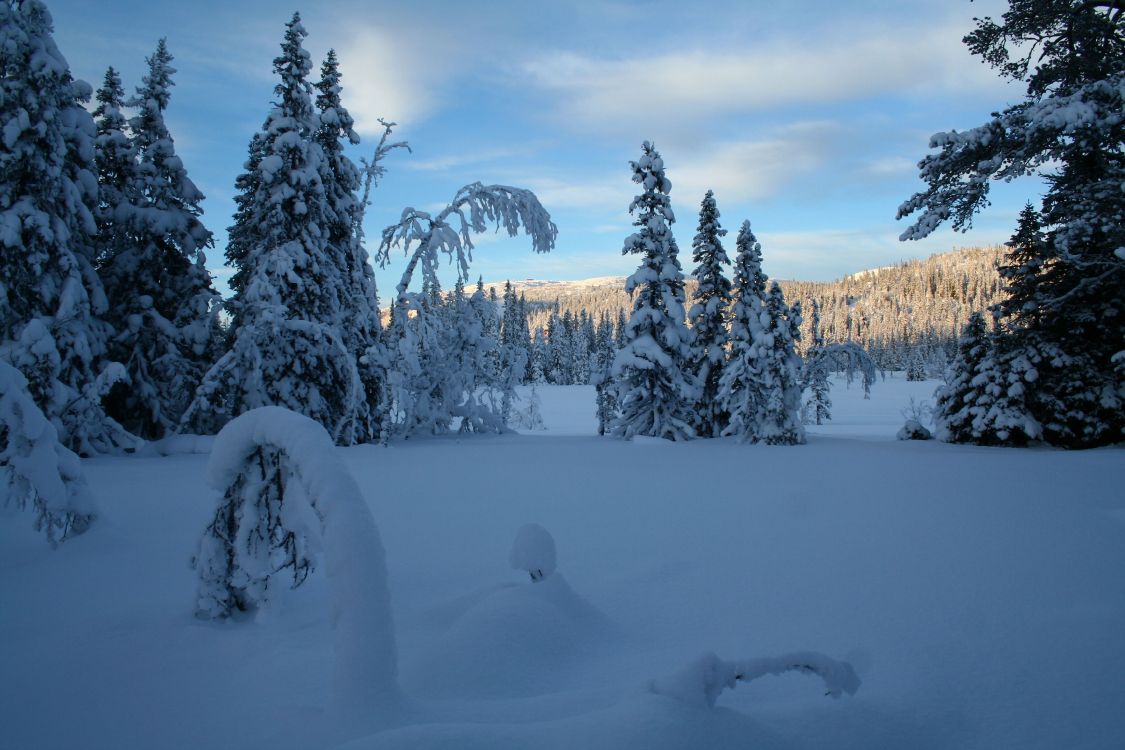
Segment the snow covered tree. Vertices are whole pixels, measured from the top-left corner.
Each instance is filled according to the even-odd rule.
[[[342,336],[345,347],[356,359],[356,368],[362,383],[364,398],[355,404],[352,427],[348,428],[354,442],[365,442],[379,435],[380,398],[384,376],[375,364],[378,352],[368,359],[368,350],[380,348],[381,329],[375,278],[363,240],[362,225],[365,203],[360,197],[361,171],[344,153],[345,143],[358,144],[360,140],[354,129],[354,122],[348,110],[342,106],[339,64],[334,50],[329,50],[321,69],[321,79],[316,85],[319,122],[314,138],[324,152],[320,178],[324,188],[327,241],[330,256],[343,266],[342,288],[340,295]],[[389,126],[385,125],[385,132],[373,160],[375,168],[385,152]],[[404,144],[391,144],[394,148]]]
[[[120,140],[120,104],[110,72],[99,95],[97,152],[100,182],[98,269],[109,304],[106,318],[115,331],[108,345],[109,357],[124,364],[129,380],[114,387],[107,398],[107,411],[130,430],[144,438],[155,439],[176,427],[212,358],[219,300],[206,269],[204,249],[212,245],[211,233],[200,222],[202,195],[188,176],[164,120],[175,70],[164,39],[147,60],[147,73],[130,104],[139,110],[129,122],[130,141],[124,149]]]
[[[439,373],[427,373],[425,363],[429,357],[436,368],[447,367],[453,352],[440,338],[449,332],[438,325],[431,311],[438,307],[435,291],[440,288],[436,273],[442,254],[455,263],[461,283],[467,277],[473,246],[471,234],[484,232],[491,223],[514,237],[521,227],[531,238],[535,252],[549,252],[554,246],[557,229],[533,192],[508,186],[474,183],[461,188],[447,207],[435,215],[412,208],[405,209],[399,222],[386,228],[377,255],[384,266],[394,248],[401,246],[409,258],[398,285],[393,310],[393,327],[388,333],[388,377],[392,382],[393,397],[385,409],[395,424],[394,431],[403,435],[447,431],[454,416],[467,417],[474,424],[494,424],[493,410],[474,401],[477,406],[467,411],[468,403],[462,403],[463,389],[454,397],[443,384],[450,381]],[[415,272],[421,269],[422,293],[409,292]],[[432,387],[419,379],[433,379]]]
[[[731,418],[724,434],[737,436],[740,441],[756,440],[759,412],[764,406],[767,395],[763,387],[764,367],[769,319],[765,313],[767,275],[761,269],[761,248],[747,220],[741,226],[736,242],[737,251],[734,267],[734,296],[731,309],[730,346],[729,359],[724,369],[720,384],[725,409]]]
[[[723,408],[720,385],[728,338],[727,317],[731,299],[731,283],[724,274],[723,266],[730,263],[721,244],[721,237],[727,233],[719,224],[719,214],[712,191],[708,190],[701,206],[698,230],[693,241],[693,261],[697,265],[692,275],[698,283],[693,295],[694,303],[689,313],[691,323],[690,358],[692,372],[699,385],[700,397],[695,406],[698,435],[705,437],[716,437],[721,435],[729,420],[729,415]]]
[[[969,226],[975,213],[988,203],[989,179],[1008,180],[1028,174],[1042,174],[1048,187],[1035,228],[1027,211],[1022,215],[1016,250],[1004,270],[1011,302],[1003,307],[1002,336],[1013,337],[1014,348],[1030,347],[1039,353],[1035,379],[1026,383],[1028,405],[1048,442],[1067,447],[1086,447],[1120,441],[1125,433],[1125,385],[1113,360],[1123,349],[1125,278],[1125,197],[1119,187],[1125,180],[1125,121],[1119,115],[1125,107],[1125,12],[1120,3],[1079,0],[1011,0],[1000,22],[984,17],[964,40],[971,51],[1007,78],[1027,84],[1024,100],[995,114],[987,124],[962,132],[939,133],[931,138],[931,147],[941,150],[920,161],[921,176],[929,185],[900,206],[899,217],[921,212],[914,224],[903,233],[902,239],[921,239],[950,218],[956,230]]]
[[[688,331],[685,324],[683,278],[671,229],[674,217],[669,198],[671,183],[665,175],[663,160],[652,144],[645,141],[640,160],[631,163],[634,181],[642,186],[643,192],[634,198],[629,209],[639,230],[624,241],[623,254],[640,254],[640,267],[626,280],[626,290],[633,298],[633,311],[626,326],[624,346],[618,350],[613,368],[613,375],[619,400],[620,413],[613,426],[613,434],[628,439],[637,434],[684,441],[695,436],[693,406],[698,398],[698,388],[689,370]]]
[[[279,407],[268,407],[247,412],[228,423],[216,438],[208,468],[209,484],[223,495],[191,561],[199,576],[195,614],[204,619],[227,619],[239,613],[253,613],[270,603],[276,575],[287,571],[293,588],[304,582],[323,558],[330,583],[335,654],[334,700],[347,717],[369,720],[398,707],[401,696],[397,682],[397,656],[387,582],[385,555],[378,528],[350,472],[333,449],[331,438],[317,422]]]
[[[760,387],[762,396],[759,402],[753,440],[774,444],[792,445],[805,443],[804,429],[800,417],[801,396],[802,390],[799,379],[801,364],[795,349],[794,336],[799,336],[800,314],[799,303],[791,310],[785,303],[780,286],[774,280],[771,284],[766,300],[765,315],[768,320],[766,334],[761,343]]]
[[[95,518],[95,507],[77,456],[59,443],[57,431],[31,398],[27,381],[19,371],[0,358],[0,493],[6,498],[5,505],[13,504],[18,509],[32,508],[36,515],[35,528],[44,532],[52,547],[87,530]]]
[[[597,329],[596,338],[596,352],[591,371],[591,383],[595,386],[596,396],[596,414],[598,421],[598,435],[605,435],[611,428],[620,411],[612,371],[616,350],[614,346],[612,324],[607,314],[603,313],[603,317]]]
[[[820,425],[831,418],[831,405],[829,378],[829,358],[816,356],[825,343],[821,328],[820,305],[817,299],[812,299],[811,346],[807,355],[804,368],[806,387],[811,393],[806,403],[806,421]]]
[[[234,296],[229,305],[233,320],[233,347],[208,371],[184,420],[188,427],[211,433],[235,415],[263,405],[281,405],[317,420],[342,444],[351,444],[361,436],[367,395],[357,368],[357,357],[348,347],[348,314],[341,300],[350,291],[347,254],[355,248],[332,245],[332,232],[342,232],[342,221],[326,194],[325,176],[333,170],[317,137],[321,122],[313,107],[310,59],[302,44],[307,34],[297,13],[287,24],[280,54],[274,61],[276,103],[259,132],[252,138],[245,172],[237,180],[235,224],[230,228],[227,259],[236,270],[230,281]],[[342,116],[334,109],[337,125]]]
[[[105,359],[105,343],[110,330],[99,318],[107,309],[103,287],[94,269],[97,193],[93,119],[81,104],[90,98],[90,86],[72,78],[69,67],[53,41],[51,15],[39,0],[4,0],[0,5],[0,119],[4,147],[0,151],[0,357],[25,375],[32,398],[58,431],[62,444],[83,455],[135,446],[135,439],[104,413],[101,402],[109,386],[124,375],[122,369]]]
[[[973,312],[959,342],[957,356],[947,372],[945,384],[939,387],[935,394],[934,420],[938,439],[950,442],[973,442],[973,420],[981,414],[981,402],[984,395],[981,382],[976,380],[982,364],[991,351],[983,315]]]

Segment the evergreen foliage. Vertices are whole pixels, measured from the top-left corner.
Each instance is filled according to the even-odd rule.
[[[1123,349],[1125,278],[1125,197],[1120,188],[1125,179],[1125,72],[1125,10],[1120,3],[1079,0],[1011,0],[999,23],[986,16],[964,40],[971,51],[1007,78],[1027,84],[1024,100],[995,114],[988,123],[964,132],[938,133],[930,141],[939,151],[920,162],[921,176],[929,185],[900,206],[899,217],[921,212],[914,224],[903,233],[903,239],[922,239],[948,219],[957,230],[969,226],[975,213],[987,204],[990,179],[1008,180],[1027,174],[1042,174],[1048,186],[1040,214],[1025,208],[1003,272],[1009,299],[1002,307],[1001,336],[1010,350],[1031,353],[1036,377],[1021,383],[1030,414],[1042,427],[1045,441],[1065,447],[1088,447],[1119,441],[1125,434],[1125,385],[1114,359]],[[971,439],[970,432],[954,429],[954,439]],[[959,411],[944,415],[949,423],[959,424]]]
[[[6,498],[5,505],[12,505],[21,510],[30,506],[35,514],[35,529],[43,532],[52,547],[87,530],[96,517],[93,499],[88,487],[77,456],[59,443],[57,431],[31,398],[27,381],[17,369],[0,359],[0,493]]]
[[[238,178],[237,210],[226,257],[236,271],[230,282],[235,295],[231,301],[233,346],[208,372],[185,419],[189,427],[212,433],[232,417],[259,406],[280,405],[319,421],[339,443],[349,444],[368,434],[367,387],[359,375],[357,354],[348,348],[349,334],[358,331],[357,316],[341,302],[354,288],[348,274],[349,262],[359,263],[355,248],[342,239],[352,218],[341,193],[348,185],[347,180],[329,185],[324,180],[346,170],[344,162],[327,157],[321,141],[332,142],[313,107],[310,59],[302,44],[307,34],[297,13],[287,24],[280,54],[274,61],[276,103],[259,132],[251,140],[246,172]],[[347,119],[338,108],[330,108],[337,137]],[[335,87],[329,67],[324,104],[331,102]]]
[[[617,352],[613,370],[621,413],[614,423],[613,434],[625,438],[643,435],[679,440],[695,437],[692,407],[699,396],[688,366],[688,333],[684,318],[684,283],[670,226],[674,219],[668,195],[672,184],[665,175],[663,159],[648,141],[643,144],[641,160],[631,163],[634,181],[642,186],[643,192],[634,198],[629,209],[639,230],[626,239],[622,254],[640,254],[640,267],[626,282],[626,291],[634,297],[632,314],[625,328],[625,343]]]
[[[688,315],[691,324],[690,361],[692,372],[699,385],[700,397],[694,408],[697,421],[696,430],[701,437],[716,437],[722,434],[729,420],[729,414],[723,409],[720,386],[723,365],[726,359],[727,322],[732,286],[724,274],[723,266],[730,265],[720,239],[727,233],[719,224],[719,214],[712,191],[707,191],[701,206],[698,230],[693,241],[693,262],[697,265],[691,276],[698,282],[693,294],[694,303]]]
[[[766,286],[767,277],[761,268],[761,249],[748,220],[742,224],[736,240],[737,251],[734,266],[734,295],[731,310],[730,341],[729,359],[724,369],[720,385],[725,409],[730,415],[730,421],[723,434],[736,436],[743,441],[754,440],[757,436],[759,412],[764,408],[768,395],[764,388],[766,347],[766,337],[770,320],[765,314]]]
[[[219,297],[212,287],[203,249],[212,245],[211,233],[200,222],[202,195],[188,177],[164,121],[175,71],[164,39],[147,60],[147,72],[130,105],[138,110],[128,123],[129,141],[122,141],[120,85],[111,68],[99,93],[97,155],[99,171],[98,266],[109,304],[106,318],[114,332],[109,344],[109,357],[124,364],[129,380],[112,389],[106,402],[110,414],[141,438],[158,439],[177,425],[214,354]]]
[[[0,5],[0,125],[3,141],[0,159],[0,357],[22,372],[33,400],[55,427],[63,444],[82,455],[133,447],[135,440],[102,410],[101,401],[110,384],[124,376],[123,369],[104,358],[109,329],[100,318],[106,311],[105,291],[95,271],[97,189],[93,119],[82,105],[91,96],[90,86],[72,78],[69,67],[52,39],[52,18],[40,0],[4,0]]]

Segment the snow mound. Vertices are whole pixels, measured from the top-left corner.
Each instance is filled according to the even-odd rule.
[[[540,695],[566,688],[573,678],[580,684],[581,664],[614,640],[615,629],[604,614],[572,589],[562,573],[557,572],[533,584],[513,585],[490,590],[463,602],[466,606],[415,661],[403,665],[403,685],[414,694],[444,697],[471,695],[490,698]]]
[[[531,523],[521,527],[518,531],[509,556],[509,563],[512,568],[528,572],[533,582],[537,582],[551,575],[556,570],[556,547],[552,535],[540,525]]]

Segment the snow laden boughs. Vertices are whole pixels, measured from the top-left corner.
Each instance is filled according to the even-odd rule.
[[[351,115],[342,104],[339,65],[334,50],[329,50],[321,69],[321,80],[316,84],[319,124],[313,139],[323,150],[324,158],[321,164],[321,181],[324,187],[326,226],[329,255],[342,261],[341,323],[344,345],[356,360],[356,368],[362,382],[364,398],[356,404],[351,417],[354,423],[346,429],[356,443],[375,439],[379,433],[379,404],[385,376],[378,367],[381,328],[375,278],[363,240],[363,219],[373,181],[385,171],[379,163],[389,151],[406,144],[385,144],[391,128],[388,124],[369,168],[363,198],[359,197],[361,172],[345,153],[345,143],[353,145],[360,143]]]
[[[622,253],[641,255],[640,267],[626,280],[625,290],[633,297],[633,309],[625,330],[625,342],[616,355],[613,371],[620,411],[612,430],[614,435],[628,439],[636,435],[654,436],[672,440],[684,440],[695,437],[693,406],[698,399],[698,390],[689,368],[689,336],[684,313],[684,279],[670,225],[675,221],[668,194],[672,184],[665,174],[663,160],[652,144],[646,141],[643,145],[641,159],[631,163],[634,182],[642,186],[643,192],[635,197],[629,208],[638,231],[626,238]]]
[[[27,389],[27,381],[17,369],[0,360],[0,494],[5,498],[4,505],[12,505],[21,510],[31,507],[35,515],[35,529],[43,532],[52,547],[87,530],[95,518],[94,502],[82,472],[78,456],[59,443],[57,430],[38,408]]]
[[[350,118],[338,102],[338,79],[331,56],[324,67],[318,115],[313,106],[309,55],[302,46],[306,33],[296,13],[288,23],[280,54],[274,61],[276,103],[259,132],[251,139],[246,171],[238,179],[237,211],[226,254],[235,271],[231,279],[232,347],[206,374],[183,421],[190,430],[212,433],[237,414],[264,405],[281,405],[317,420],[342,445],[373,437],[377,427],[370,410],[383,388],[378,374],[360,368],[374,368],[383,360],[373,342],[378,330],[374,282],[361,246],[352,234],[362,208],[347,193],[358,186],[358,175],[340,151],[340,138],[353,139]]]
[[[514,236],[522,229],[532,240],[533,251],[544,253],[553,249],[558,229],[532,191],[507,186],[474,183],[461,188],[447,207],[435,215],[411,208],[404,209],[400,222],[385,229],[378,253],[382,266],[389,263],[391,250],[400,246],[409,258],[396,290],[391,324],[385,338],[388,393],[384,407],[384,435],[406,435],[446,433],[455,423],[462,429],[474,431],[503,431],[510,415],[514,381],[499,376],[496,363],[504,356],[496,339],[500,330],[494,304],[479,290],[467,304],[463,291],[473,250],[472,235],[486,231],[490,226]],[[437,272],[443,255],[456,265],[459,291],[443,304]],[[409,291],[415,273],[421,271],[421,293]],[[524,371],[524,365],[511,358],[509,364],[516,378]]]
[[[983,316],[974,312],[964,331],[957,354],[946,375],[946,381],[935,393],[934,418],[938,439],[951,442],[964,442],[988,445],[1024,445],[1042,438],[1043,428],[1029,411],[1026,400],[1027,394],[1039,377],[1037,365],[1043,364],[1037,348],[1022,347],[1018,340],[1001,335],[998,330],[987,333]]]
[[[208,468],[209,481],[223,496],[192,562],[200,577],[195,606],[199,618],[224,619],[268,605],[274,574],[287,570],[295,587],[305,580],[323,556],[331,587],[335,651],[335,687],[337,704],[349,715],[367,715],[390,711],[398,704],[397,659],[391,614],[384,551],[375,521],[352,476],[335,451],[330,437],[317,422],[277,406],[247,412],[228,423],[215,439]]]
[[[690,364],[700,389],[698,401],[695,406],[698,435],[705,437],[718,437],[726,427],[729,417],[722,402],[720,381],[727,354],[726,347],[728,339],[728,313],[732,298],[732,284],[725,276],[723,267],[730,264],[720,239],[728,233],[719,224],[719,214],[712,191],[708,191],[701,205],[698,230],[693,241],[693,261],[697,265],[692,275],[698,284],[693,295],[694,303],[688,314],[691,323]]]
[[[39,0],[0,1],[0,135],[4,146],[0,150],[0,357],[25,375],[32,398],[58,431],[62,443],[83,455],[134,447],[136,441],[102,411],[101,400],[107,382],[121,373],[104,359],[108,328],[99,317],[107,309],[103,287],[94,270],[97,194],[93,119],[83,106],[91,94],[89,85],[72,78],[68,65],[52,39],[52,17]]]
[[[729,357],[720,384],[730,421],[724,433],[744,442],[766,442],[772,444],[798,444],[804,442],[804,433],[800,418],[801,386],[799,382],[800,362],[793,345],[799,337],[800,317],[798,305],[792,311],[786,306],[779,286],[774,281],[767,294],[766,285],[768,278],[761,268],[761,249],[747,221],[743,223],[736,241],[737,251],[734,276],[735,293],[732,308]]]
[[[651,692],[680,700],[699,707],[713,708],[723,690],[735,688],[738,681],[749,682],[764,676],[797,672],[821,677],[825,686],[825,694],[837,699],[844,694],[855,695],[861,685],[861,680],[850,663],[836,660],[817,652],[806,651],[787,654],[780,656],[728,661],[720,659],[713,653],[707,653],[674,675],[651,681],[649,687]]]
[[[822,339],[820,345],[815,344],[806,352],[801,388],[810,390],[811,396],[805,407],[811,419],[815,419],[816,424],[822,424],[821,420],[831,419],[830,411],[831,401],[829,395],[829,373],[833,371],[843,371],[850,385],[857,372],[861,375],[865,399],[870,399],[870,387],[875,383],[878,369],[873,359],[864,348],[853,342],[845,342],[825,344]],[[814,311],[817,309],[814,300]]]
[[[538,253],[548,253],[554,246],[558,229],[535,195],[529,190],[501,185],[483,185],[478,182],[461,187],[447,207],[435,215],[412,208],[404,209],[399,222],[384,229],[381,244],[377,253],[381,265],[385,267],[394,248],[401,247],[409,259],[396,290],[396,304],[402,302],[420,264],[425,281],[435,279],[442,254],[455,264],[460,280],[467,280],[473,251],[472,235],[483,233],[493,226],[498,232],[501,228],[514,238],[521,228],[532,240],[532,249]]]
[[[820,305],[818,299],[812,298],[811,346],[806,355],[804,369],[803,390],[809,390],[809,396],[805,403],[804,422],[820,425],[831,419],[831,405],[829,374],[829,358],[814,356],[824,347],[825,342],[821,328]]]
[[[212,234],[200,223],[202,194],[188,176],[164,120],[173,81],[172,57],[163,38],[147,61],[147,72],[130,105],[138,110],[128,123],[130,138],[125,146],[121,143],[119,86],[110,69],[98,94],[96,156],[99,169],[98,266],[109,304],[106,318],[115,331],[108,344],[109,356],[125,365],[129,381],[113,388],[107,400],[107,411],[130,430],[144,438],[158,439],[177,426],[212,358],[218,329],[219,296],[211,286],[204,249],[212,245]]]
[[[917,213],[916,222],[903,233],[902,239],[922,239],[947,220],[958,230],[969,226],[975,213],[987,204],[990,181],[1042,175],[1048,188],[1033,228],[1026,209],[1002,272],[1010,301],[1003,305],[998,335],[1008,348],[1035,359],[1036,377],[1021,384],[1029,415],[1042,427],[1045,441],[1065,447],[1089,447],[1121,440],[1125,432],[1125,382],[1113,360],[1123,349],[1125,280],[1125,118],[1125,10],[1120,3],[1077,0],[1012,0],[1000,23],[984,17],[964,40],[971,51],[1008,78],[1027,84],[1025,100],[994,114],[988,123],[964,132],[937,133],[930,146],[940,151],[920,161],[920,175],[929,185],[900,206],[899,218]]]

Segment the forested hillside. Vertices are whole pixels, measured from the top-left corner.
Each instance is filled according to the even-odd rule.
[[[1001,247],[960,249],[883,268],[866,270],[829,282],[779,281],[789,302],[801,301],[805,311],[803,347],[810,343],[811,299],[820,303],[821,327],[827,343],[851,340],[863,345],[883,368],[903,369],[915,351],[934,375],[940,370],[946,356],[951,355],[957,337],[972,312],[984,312],[1002,298],[1002,280],[995,270],[1004,253]],[[574,282],[529,280],[512,282],[513,288],[527,299],[531,331],[547,329],[552,312],[579,314],[584,310],[595,320],[604,313],[615,320],[619,310],[629,311],[631,304],[621,277],[602,277]],[[690,277],[686,281],[688,298],[694,292],[695,282]]]

